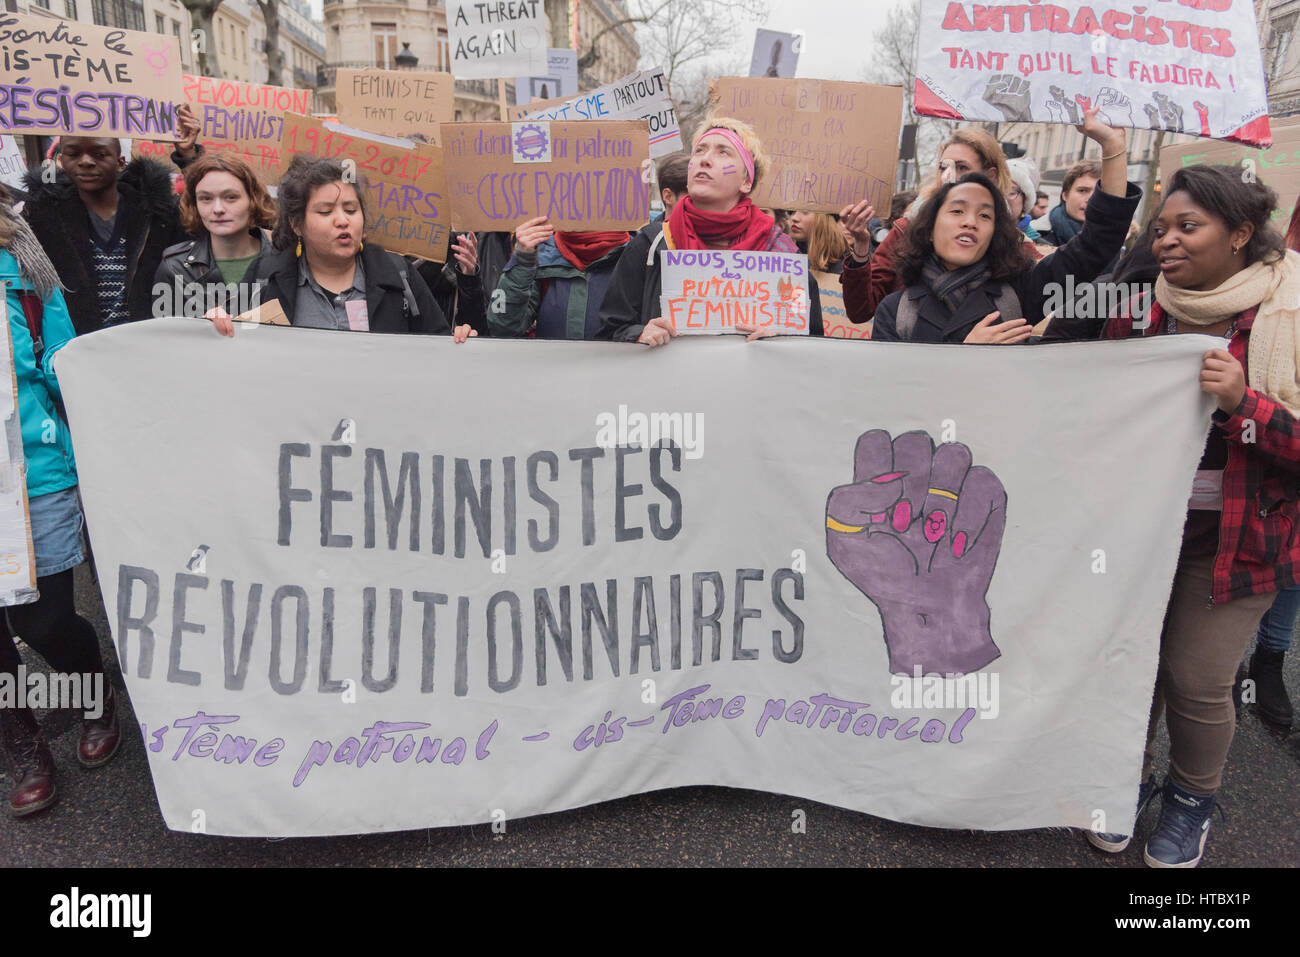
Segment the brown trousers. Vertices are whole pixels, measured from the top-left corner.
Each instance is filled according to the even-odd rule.
[[[1248,596],[1208,608],[1212,587],[1213,555],[1179,561],[1164,625],[1155,693],[1148,729],[1142,776],[1143,781],[1154,771],[1156,730],[1160,716],[1164,712],[1170,740],[1170,778],[1179,786],[1197,795],[1213,794],[1218,790],[1235,728],[1235,711],[1231,697],[1237,668],[1261,618],[1276,596],[1272,593]]]

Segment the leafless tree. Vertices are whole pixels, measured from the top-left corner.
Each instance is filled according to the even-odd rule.
[[[267,85],[285,86],[282,75],[283,57],[279,44],[279,17],[278,0],[257,0],[257,4],[262,11],[266,33],[265,47],[268,69]]]
[[[905,123],[918,123],[917,152],[916,160],[919,180],[923,181],[937,159],[936,153],[939,146],[957,126],[956,122],[930,117],[919,117],[914,113],[915,66],[918,40],[920,0],[913,0],[890,9],[883,28],[876,31],[872,59],[862,76],[869,82],[903,86],[904,91]]]
[[[192,30],[198,35],[194,37],[197,73],[201,76],[222,77],[217,55],[216,44],[212,27],[213,16],[223,0],[181,0],[182,5],[188,10],[191,16]]]

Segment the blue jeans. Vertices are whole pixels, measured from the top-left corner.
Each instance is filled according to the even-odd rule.
[[[1258,645],[1263,649],[1276,652],[1286,652],[1291,644],[1297,617],[1300,612],[1300,584],[1278,592],[1268,612],[1261,618],[1257,635]]]

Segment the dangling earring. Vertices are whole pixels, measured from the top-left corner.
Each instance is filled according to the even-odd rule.
[[[364,248],[364,240],[362,240],[359,244],[359,252],[363,250]]]
[[[1238,254],[1239,250],[1239,245],[1232,245],[1232,253],[1234,256]]]
[[[299,238],[296,249],[296,258],[301,258],[303,249],[302,244],[301,238]]]

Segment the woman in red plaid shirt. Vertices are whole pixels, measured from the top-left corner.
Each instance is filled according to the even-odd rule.
[[[1152,249],[1159,272],[1147,324],[1139,328],[1128,317],[1111,319],[1105,337],[1194,333],[1225,337],[1224,347],[1206,351],[1200,374],[1201,389],[1217,398],[1217,407],[1191,497],[1180,557],[1162,636],[1160,660],[1139,797],[1138,817],[1158,792],[1154,770],[1155,728],[1163,710],[1170,735],[1170,768],[1163,790],[1159,823],[1145,845],[1145,862],[1154,867],[1195,867],[1201,858],[1236,721],[1230,692],[1244,649],[1277,590],[1295,585],[1300,575],[1300,508],[1297,503],[1300,464],[1300,254],[1286,251],[1282,237],[1268,225],[1277,200],[1272,190],[1232,165],[1181,168],[1171,179],[1152,227]],[[1129,836],[1089,833],[1090,840],[1103,850],[1118,852],[1128,845]]]

